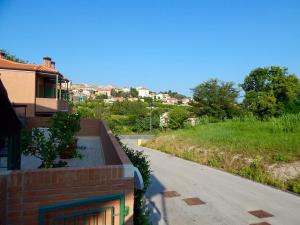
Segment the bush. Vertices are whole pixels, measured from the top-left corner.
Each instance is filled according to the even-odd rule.
[[[42,160],[41,168],[48,168],[66,166],[66,162],[59,161],[57,165],[56,160],[70,145],[74,144],[74,134],[80,130],[80,116],[77,114],[71,114],[64,112],[58,112],[52,116],[50,120],[50,127],[47,133],[43,132],[36,128],[31,129],[33,134],[23,133],[22,138],[22,147],[24,155],[32,155]],[[75,149],[74,156],[80,158],[81,156]]]
[[[80,115],[76,113],[72,114],[65,112],[57,112],[51,117],[50,122],[50,126],[49,131],[52,135],[52,136],[56,138],[55,142],[59,145],[58,146],[60,153],[61,153],[67,149],[70,145],[74,144],[74,136],[79,130],[80,132]],[[78,155],[77,151],[74,155]]]
[[[27,156],[27,155],[31,155],[35,157],[40,159],[43,163],[38,167],[41,168],[45,168],[64,167],[68,164],[67,163],[63,161],[58,161],[60,162],[56,163],[56,159],[58,158],[60,152],[58,146],[56,142],[56,138],[53,134],[49,133],[49,137],[46,137],[45,133],[41,131],[36,128],[33,128],[31,137],[29,134],[23,133],[22,138],[22,146],[23,154]]]
[[[184,122],[188,119],[189,115],[189,113],[187,109],[183,107],[177,107],[175,108],[170,110],[169,115],[169,128],[174,129],[182,128],[184,126]]]
[[[144,189],[142,190],[135,190],[134,193],[134,224],[143,225],[150,225],[149,220],[149,216],[147,212],[145,204],[144,195],[151,181],[151,176],[150,161],[146,158],[148,157],[143,154],[143,152],[133,150],[122,144],[117,136],[116,137],[117,139],[130,160],[134,166],[138,168],[143,178],[144,184]]]
[[[289,190],[296,193],[300,194],[300,177],[297,178],[293,180],[289,181],[288,187],[288,191]]]

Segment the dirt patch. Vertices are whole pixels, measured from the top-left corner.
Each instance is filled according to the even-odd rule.
[[[295,161],[295,162],[283,164],[274,164],[269,167],[269,172],[275,177],[283,180],[287,180],[294,179],[300,176],[300,161]]]

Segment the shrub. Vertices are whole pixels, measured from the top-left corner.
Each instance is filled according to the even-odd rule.
[[[182,128],[184,124],[184,122],[188,119],[189,115],[189,113],[187,109],[183,107],[178,107],[171,110],[170,109],[169,116],[169,128],[174,129]]]
[[[32,155],[42,160],[42,164],[40,167],[44,168],[48,168],[66,166],[66,163],[61,161],[56,164],[56,159],[71,145],[75,143],[74,137],[75,133],[80,130],[80,118],[79,114],[71,114],[64,112],[58,112],[54,114],[50,120],[50,127],[47,133],[43,132],[36,128],[31,129],[33,134],[23,133],[22,140],[22,147],[24,155]],[[82,157],[74,148],[75,151],[73,157]]]
[[[293,192],[300,194],[300,177],[297,178],[290,181],[289,180],[288,189],[289,190]]]
[[[56,140],[56,138],[53,134],[49,133],[49,137],[46,137],[45,133],[36,128],[33,128],[31,137],[27,134],[24,133],[22,136],[22,144],[23,154],[26,155],[31,155],[35,157],[41,159],[42,163],[39,168],[44,168],[63,167],[67,165],[67,163],[60,160],[57,164],[56,162],[57,157],[58,159],[59,154],[59,150],[58,145],[55,140]]]
[[[79,130],[80,132],[80,115],[76,113],[71,114],[66,112],[57,112],[51,117],[50,122],[50,126],[49,131],[52,135],[52,136],[56,138],[56,143],[58,143],[58,147],[61,154],[64,150],[66,150],[70,145],[74,144],[75,140],[74,141],[74,136]],[[75,152],[75,155],[78,155],[78,152]]]
[[[150,225],[149,220],[149,216],[146,209],[144,197],[144,194],[150,184],[151,180],[151,175],[150,162],[147,157],[142,152],[131,149],[121,143],[119,138],[116,136],[117,139],[130,160],[134,166],[138,168],[143,178],[144,184],[144,189],[142,190],[135,190],[134,193],[134,224],[143,225]]]

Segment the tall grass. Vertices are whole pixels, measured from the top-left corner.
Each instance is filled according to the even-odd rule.
[[[292,191],[298,193],[300,192],[300,177],[290,181],[283,181],[272,176],[268,171],[268,166],[274,163],[280,163],[300,160],[300,113],[293,115],[285,115],[279,118],[274,118],[267,121],[261,121],[251,116],[240,118],[236,118],[222,122],[211,123],[208,118],[202,118],[198,126],[168,132],[157,136],[156,138],[146,143],[145,146],[163,151],[170,154],[196,162],[214,167],[221,168],[225,170],[256,181]]]
[[[276,131],[291,132],[295,132],[299,126],[300,122],[300,113],[298,114],[287,114],[280,117],[281,118],[273,119],[272,123],[273,121],[274,130]]]

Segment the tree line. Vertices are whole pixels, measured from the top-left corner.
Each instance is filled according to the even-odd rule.
[[[233,82],[225,82],[214,79],[209,80],[200,84],[192,89],[193,95],[192,112],[197,116],[208,116],[222,120],[245,115],[250,113],[259,119],[263,120],[272,117],[277,117],[285,113],[300,113],[300,85],[299,78],[294,74],[290,74],[286,67],[272,66],[271,67],[257,68],[252,71],[245,77],[244,82],[236,87]],[[244,95],[242,102],[238,102],[238,98],[240,97],[241,89],[242,88]]]

